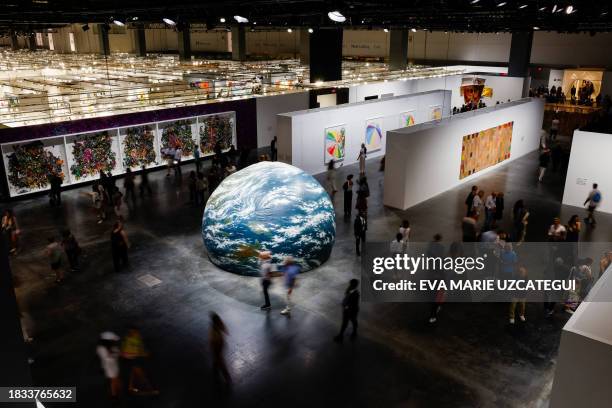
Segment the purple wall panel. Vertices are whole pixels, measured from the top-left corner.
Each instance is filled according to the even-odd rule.
[[[40,139],[52,136],[59,136],[67,134],[80,133],[152,122],[156,122],[181,118],[231,111],[236,111],[236,132],[238,148],[257,148],[256,102],[254,98],[244,99],[181,107],[123,114],[111,116],[28,126],[13,128],[6,128],[0,129],[0,143]]]

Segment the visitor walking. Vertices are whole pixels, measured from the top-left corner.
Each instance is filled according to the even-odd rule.
[[[483,190],[479,190],[475,196],[474,197],[472,204],[472,209],[475,214],[475,220],[478,222],[479,219],[481,214],[484,210],[484,194],[485,194]]]
[[[514,235],[514,241],[519,245],[524,241],[526,234],[527,230],[528,220],[530,214],[524,204],[524,200],[520,199],[515,202],[513,209],[513,213]]]
[[[121,344],[120,355],[124,361],[126,367],[129,371],[128,392],[134,395],[145,396],[157,395],[159,392],[152,384],[145,370],[145,365],[149,354],[145,347],[141,332],[136,328],[130,327]]]
[[[18,227],[17,218],[12,209],[5,209],[3,215],[1,225],[2,232],[6,238],[10,248],[9,253],[15,255],[17,254],[18,250],[19,239],[20,231]]]
[[[474,199],[478,192],[478,187],[475,185],[473,185],[470,192],[466,198],[465,202],[466,208],[466,216],[469,216],[468,217],[472,214],[473,204]]]
[[[51,173],[49,178],[50,188],[50,206],[61,206],[61,192],[62,178],[56,173]]]
[[[360,300],[360,294],[358,289],[359,285],[359,281],[356,279],[351,279],[347,288],[345,291],[344,297],[342,303],[342,321],[340,331],[338,335],[334,337],[334,341],[340,343],[343,341],[344,333],[350,321],[352,328],[351,340],[355,339],[357,335],[359,306]]]
[[[359,154],[357,159],[359,163],[359,168],[360,176],[364,176],[365,174],[365,162],[367,155],[367,149],[364,143],[362,143],[361,146]]]
[[[430,312],[429,323],[432,324],[437,322],[437,318],[440,311],[445,300],[446,294],[445,290],[441,288],[434,291],[432,301],[430,305]],[[441,242],[442,240],[442,235],[438,233],[434,235],[433,240],[429,245],[426,251],[427,257],[432,258],[443,259],[444,255],[444,247]],[[445,280],[444,270],[435,267],[434,270],[430,270],[431,278],[432,280],[443,281]]]
[[[182,176],[181,164],[183,152],[181,146],[177,147],[174,153],[174,172],[175,176],[180,177]]]
[[[496,199],[495,206],[495,215],[493,221],[492,228],[496,228],[498,224],[502,219],[505,205],[504,198],[504,193],[502,192],[497,192],[496,194],[495,201]]]
[[[124,182],[123,184],[125,192],[124,199],[127,204],[130,199],[133,205],[137,204],[136,203],[135,192],[135,186],[134,175],[131,169],[132,168],[128,168],[124,177]]]
[[[277,161],[277,136],[275,135],[272,140],[270,145],[271,153],[271,161]]]
[[[200,173],[200,169],[201,165],[200,161],[201,155],[199,146],[196,144],[194,148],[194,161],[196,169],[196,173]]]
[[[344,213],[345,219],[350,220],[352,209],[353,184],[353,175],[349,174],[346,179],[342,186],[344,193]]]
[[[141,198],[144,198],[145,191],[148,195],[150,198],[152,195],[152,190],[149,183],[148,175],[148,171],[144,165],[141,168],[141,176],[139,188]]]
[[[100,338],[96,351],[100,359],[102,369],[106,377],[109,381],[111,398],[114,400],[118,399],[121,393],[121,387],[119,359],[120,351],[118,345],[120,338],[114,332],[102,332]]]
[[[65,229],[62,233],[62,246],[66,255],[72,272],[77,272],[80,268],[80,264],[79,260],[81,252],[81,249],[76,239],[69,229]]]
[[[602,199],[602,194],[598,189],[598,185],[599,184],[595,183],[592,185],[592,189],[585,201],[583,205],[588,205],[587,209],[588,213],[587,219],[586,217],[584,222],[590,223],[591,227],[596,225],[596,221],[594,217],[594,213],[597,208],[600,204]]]
[[[232,380],[228,370],[224,355],[224,351],[226,346],[226,341],[225,339],[228,334],[228,331],[224,323],[217,313],[211,311],[210,316],[209,345],[211,354],[213,375],[215,376],[215,379],[222,379],[225,383],[226,386],[231,386]]]
[[[551,141],[555,141],[558,135],[559,127],[560,122],[558,117],[555,115],[552,120],[550,128],[550,137]]]
[[[326,188],[328,192],[333,203],[337,189],[336,187],[335,162],[332,158],[328,163],[326,175]]]
[[[198,173],[196,183],[196,205],[203,206],[205,203],[205,197],[207,194],[208,186],[208,182],[202,173]]]
[[[513,297],[510,304],[509,311],[509,324],[515,324],[515,318],[517,306],[518,306],[518,312],[519,318],[522,323],[526,321],[525,315],[526,307],[526,298],[521,294],[517,293]],[[523,266],[519,266],[517,275],[515,279],[522,280],[526,280],[528,276],[527,269]]]
[[[556,217],[553,220],[553,224],[549,228],[547,235],[550,242],[562,242],[566,240],[566,236],[567,232],[565,226],[561,225],[560,218]]]
[[[264,304],[259,308],[262,310],[266,310],[266,311],[271,309],[271,305],[268,291],[271,284],[272,283],[273,271],[274,266],[271,262],[271,253],[268,251],[263,251],[259,253],[260,267],[260,272],[262,289],[264,297]]]
[[[407,246],[408,246],[410,239],[411,230],[410,223],[408,220],[403,220],[398,230],[399,233],[402,234],[402,239],[406,245]]]
[[[130,243],[123,227],[123,223],[119,220],[114,223],[110,238],[111,242],[112,258],[115,272],[119,272],[122,267],[128,267],[128,250],[130,246]]]
[[[406,247],[406,245],[403,239],[403,235],[402,234],[398,232],[396,235],[395,239],[391,241],[390,245],[389,250],[392,255],[405,253]]]
[[[287,256],[284,260],[283,270],[284,274],[285,282],[285,286],[287,290],[286,297],[286,306],[280,313],[287,316],[291,314],[291,296],[296,285],[297,276],[301,271],[299,264],[295,263],[291,256]]]
[[[462,223],[462,242],[477,242],[477,234],[476,221],[477,217],[476,213],[473,209],[472,212],[467,216],[463,218]]]
[[[485,210],[485,214],[484,231],[490,230],[493,224],[494,224],[496,208],[496,192],[492,192],[486,197],[484,206]]]
[[[189,174],[188,180],[189,196],[189,200],[191,204],[197,204],[196,191],[196,172],[192,170]]]
[[[541,182],[543,181],[543,178],[550,161],[550,149],[548,148],[543,148],[539,156],[539,168],[538,181]]]
[[[354,232],[356,243],[356,252],[357,256],[361,256],[361,244],[365,244],[367,227],[367,220],[361,211],[356,216],[354,222]]]
[[[55,283],[59,284],[63,281],[64,277],[64,273],[62,267],[62,250],[59,244],[54,237],[48,237],[48,244],[45,249],[45,253],[49,261],[51,270],[55,277]]]
[[[363,216],[367,218],[368,203],[367,200],[370,194],[369,186],[366,177],[362,176],[358,182],[357,196],[356,203],[356,208]]]

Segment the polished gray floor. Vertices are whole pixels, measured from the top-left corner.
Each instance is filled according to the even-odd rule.
[[[126,229],[132,243],[129,272],[113,273],[110,255],[110,222],[98,225],[83,188],[65,192],[63,208],[49,208],[43,196],[14,204],[23,231],[22,250],[12,261],[20,304],[30,319],[35,340],[32,347],[34,380],[40,385],[77,385],[79,403],[69,405],[90,408],[112,406],[94,349],[99,332],[109,330],[122,334],[129,325],[139,326],[152,355],[149,369],[162,394],[155,400],[122,399],[121,406],[173,407],[264,406],[473,407],[538,407],[546,404],[554,370],[561,328],[568,317],[563,312],[546,321],[540,304],[528,304],[527,323],[510,329],[506,321],[506,304],[446,304],[436,325],[428,325],[428,304],[363,304],[360,319],[360,336],[341,345],[331,341],[339,326],[341,296],[349,278],[359,277],[360,267],[354,252],[351,223],[343,220],[341,194],[336,197],[338,232],[332,257],[324,266],[301,276],[294,297],[295,309],[290,319],[278,314],[283,305],[282,282],[273,284],[273,309],[269,314],[258,310],[262,300],[258,278],[241,277],[219,270],[207,259],[200,235],[201,209],[188,204],[185,166],[183,183],[160,172],[151,175],[154,197],[140,202],[127,213]],[[369,202],[369,240],[391,241],[402,218],[411,220],[414,241],[427,241],[438,231],[448,240],[460,238],[460,222],[469,185],[455,188],[403,212],[382,207],[382,176],[376,159],[368,162],[371,196]],[[476,179],[480,188],[506,192],[506,218],[515,199],[524,198],[532,213],[527,240],[545,240],[545,230],[554,216],[561,215],[564,220],[584,210],[562,206],[563,173],[548,173],[543,183],[536,183],[537,154],[531,154]],[[86,250],[82,272],[69,275],[63,286],[55,286],[43,254],[46,239],[68,225]],[[231,390],[224,390],[212,380],[207,342],[208,312],[217,311],[229,328],[227,359],[234,384]],[[599,227],[582,231],[584,240],[611,241],[612,216],[599,215]],[[163,282],[150,288],[137,279],[149,273]],[[358,172],[354,165],[338,169],[339,182],[349,172]]]

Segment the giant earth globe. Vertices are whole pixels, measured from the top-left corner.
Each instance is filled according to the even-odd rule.
[[[271,251],[273,263],[281,263],[288,255],[306,271],[318,267],[329,258],[335,238],[335,212],[328,194],[314,178],[300,169],[284,163],[264,161],[250,166],[227,177],[210,196],[204,211],[202,226],[202,236],[211,261],[222,269],[239,274],[255,276],[260,272],[259,254],[263,251]]]

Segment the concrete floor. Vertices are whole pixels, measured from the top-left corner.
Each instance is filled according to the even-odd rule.
[[[553,376],[561,329],[568,316],[562,313],[546,321],[540,304],[528,304],[527,323],[511,329],[506,321],[506,304],[446,304],[436,325],[427,324],[428,304],[362,304],[359,339],[339,345],[331,341],[338,330],[342,295],[349,279],[360,275],[360,265],[354,254],[351,222],[342,221],[342,194],[335,199],[338,216],[337,241],[330,260],[322,267],[301,276],[294,297],[296,307],[290,319],[278,314],[283,305],[282,282],[273,284],[273,310],[269,314],[258,310],[262,301],[259,279],[239,276],[219,270],[207,259],[200,235],[202,209],[188,205],[185,165],[183,184],[161,171],[151,175],[154,197],[129,210],[125,228],[132,242],[130,271],[113,274],[109,242],[110,222],[98,225],[88,199],[82,194],[88,187],[65,192],[63,208],[49,209],[45,196],[14,204],[23,231],[22,252],[12,260],[20,306],[31,316],[35,341],[31,351],[36,359],[32,369],[36,385],[78,386],[78,403],[65,406],[91,408],[112,406],[94,348],[100,331],[111,330],[122,335],[129,324],[138,325],[152,354],[149,371],[162,392],[156,400],[123,400],[121,406],[171,407],[246,406],[473,407],[545,407]],[[428,241],[435,232],[443,233],[446,239],[460,239],[460,221],[469,184],[450,190],[404,212],[382,207],[382,177],[375,159],[367,163],[371,192],[369,203],[369,240],[391,241],[402,218],[411,220],[414,241]],[[532,211],[527,240],[543,241],[551,218],[560,214],[564,221],[583,210],[561,206],[563,175],[550,173],[540,185],[536,181],[537,154],[531,154],[478,178],[475,182],[485,190],[505,190],[508,222],[513,201],[522,197]],[[66,226],[70,227],[84,249],[83,272],[70,275],[61,287],[55,285],[42,252],[47,238]],[[229,328],[227,359],[235,386],[226,393],[212,379],[207,341],[208,313],[213,310],[220,314]],[[606,241],[612,240],[612,217],[600,214],[597,230],[584,229],[583,240]],[[150,273],[163,282],[151,288],[136,279]],[[339,180],[349,172],[358,173],[354,165],[338,169]]]

